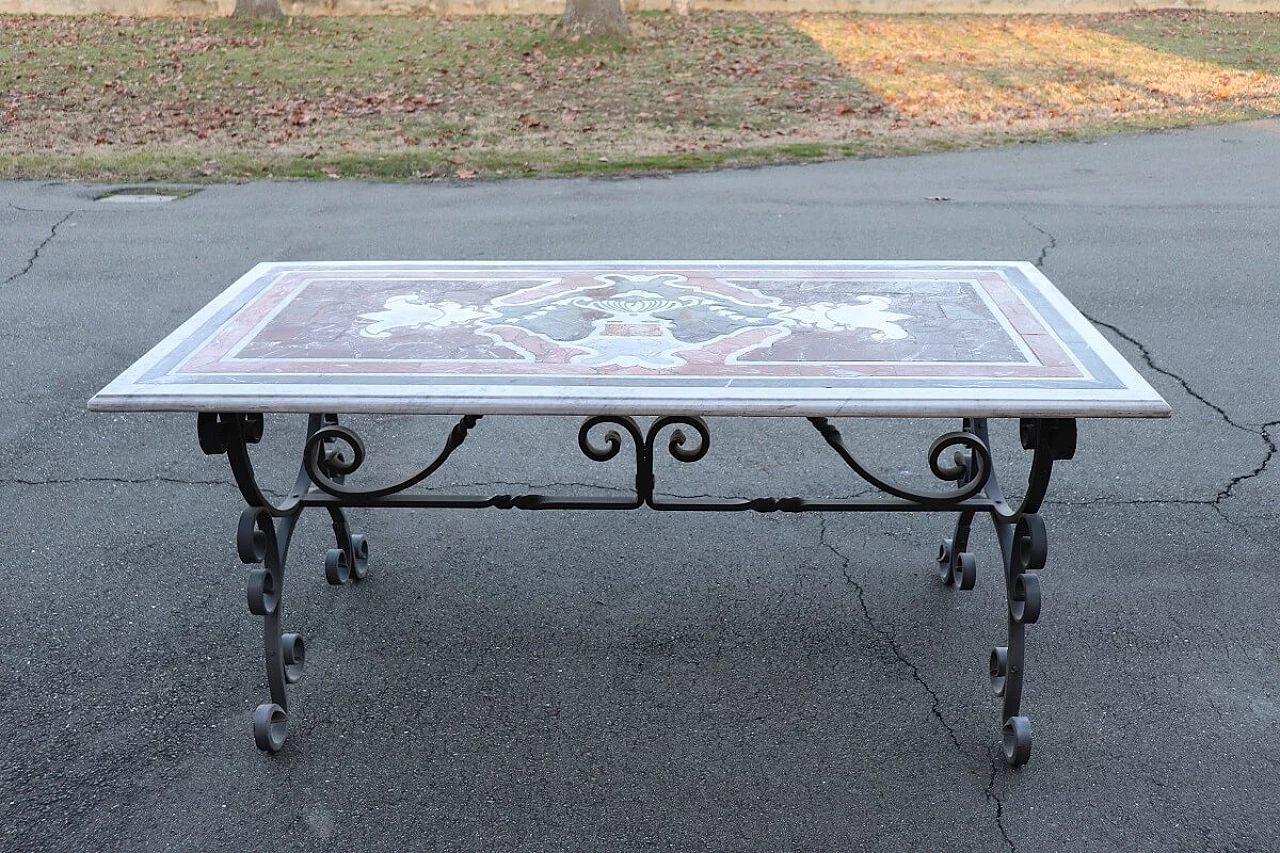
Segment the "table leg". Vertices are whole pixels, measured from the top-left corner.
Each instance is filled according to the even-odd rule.
[[[288,699],[286,686],[295,682],[301,677],[304,665],[305,646],[299,634],[282,632],[282,621],[285,559],[298,514],[282,517],[278,525],[266,509],[250,507],[242,513],[237,536],[237,548],[241,561],[259,567],[249,570],[247,582],[247,600],[250,613],[263,617],[264,658],[271,701],[258,705],[253,716],[253,730],[256,746],[265,751],[277,752],[286,741],[288,722]]]
[[[990,655],[989,672],[996,695],[1002,698],[1002,731],[1003,751],[1007,762],[1014,767],[1024,764],[1029,760],[1031,745],[1031,727],[1027,716],[1021,716],[1026,626],[1038,621],[1041,607],[1041,593],[1037,571],[1044,568],[1047,549],[1047,537],[1043,523],[1036,513],[1021,514],[1015,523],[997,520],[996,524],[1005,570],[1008,636],[1007,645],[995,648]]]
[[[1047,556],[1047,531],[1039,514],[1054,461],[1073,458],[1076,446],[1075,421],[1060,419],[1027,419],[1021,422],[1021,440],[1024,448],[1034,452],[1026,491],[1021,503],[1016,509],[1007,505],[994,471],[985,486],[986,494],[995,502],[991,514],[1002,556],[1007,608],[1007,644],[993,649],[989,659],[989,673],[995,694],[1001,698],[1002,747],[1005,759],[1012,766],[1021,766],[1029,760],[1032,741],[1031,723],[1021,712],[1025,663],[1026,627],[1039,619],[1042,599],[1038,571],[1045,567]],[[973,586],[974,564],[972,555],[966,552],[974,512],[960,512],[953,537],[943,540],[938,559],[940,577],[945,583],[967,589]],[[966,422],[965,427],[985,443],[989,440],[986,420],[976,419]]]
[[[305,460],[289,496],[277,503],[267,500],[257,483],[247,446],[260,441],[264,422],[260,415],[200,415],[198,430],[201,447],[209,455],[227,454],[236,482],[249,506],[242,512],[236,537],[239,559],[252,567],[248,573],[246,594],[249,612],[263,618],[264,659],[270,699],[256,708],[253,715],[254,740],[260,749],[274,753],[282,748],[288,733],[288,685],[300,680],[305,665],[305,645],[300,634],[283,631],[282,620],[285,565],[294,530],[304,507],[303,499],[313,488]],[[326,553],[325,574],[328,583],[337,585],[366,577],[369,547],[363,536],[352,533],[345,511],[340,507],[328,507],[337,546]],[[315,449],[321,466],[341,462],[337,448],[309,442],[304,446]],[[323,427],[337,425],[336,415],[314,415],[308,420],[308,440]],[[333,479],[340,484],[343,475],[334,473]]]

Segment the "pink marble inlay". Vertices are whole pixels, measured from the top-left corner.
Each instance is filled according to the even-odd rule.
[[[335,269],[280,274],[177,367],[181,374],[376,374],[625,376],[776,377],[790,376],[999,377],[1082,377],[1080,368],[1048,326],[999,272],[960,270],[811,270],[773,268],[713,273],[702,270],[575,270],[556,275],[543,271],[369,271]]]

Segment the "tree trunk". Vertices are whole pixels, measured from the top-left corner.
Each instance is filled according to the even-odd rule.
[[[567,0],[565,12],[560,22],[560,27],[569,34],[591,37],[602,36],[629,36],[629,30],[627,22],[622,10],[621,0]]]
[[[278,17],[283,15],[279,0],[237,0],[232,15],[242,17]]]

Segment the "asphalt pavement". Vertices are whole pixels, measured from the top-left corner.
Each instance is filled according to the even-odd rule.
[[[664,177],[412,185],[265,182],[210,186],[166,204],[98,201],[112,187],[60,182],[0,182],[0,731],[0,851],[718,851],[1280,851],[1280,516],[1273,432],[1280,423],[1280,120],[1077,143]],[[987,682],[987,655],[1005,634],[1003,593],[989,524],[977,526],[978,588],[964,593],[939,584],[932,559],[950,521],[937,515],[765,515],[484,511],[351,514],[372,545],[368,580],[332,588],[322,578],[327,523],[305,520],[291,557],[285,623],[308,639],[308,673],[293,689],[293,725],[284,751],[270,756],[253,747],[249,715],[265,695],[259,619],[248,612],[233,532],[242,505],[223,458],[200,455],[193,416],[91,414],[84,405],[92,394],[258,260],[543,259],[977,259],[1034,261],[1173,405],[1172,419],[1083,421],[1077,458],[1058,467],[1043,514],[1051,533],[1043,618],[1029,632],[1025,711],[1036,734],[1030,764],[1014,771],[999,758],[998,703]],[[723,421],[715,453],[666,487],[682,495],[853,494],[859,487],[803,423]],[[619,473],[582,457],[565,422],[493,418],[440,474],[475,491],[616,489]],[[928,445],[905,424],[864,424],[858,450],[908,469]],[[369,425],[379,439],[430,455],[448,429],[445,421],[382,418]],[[271,419],[259,457],[271,482],[288,483],[294,423]]]

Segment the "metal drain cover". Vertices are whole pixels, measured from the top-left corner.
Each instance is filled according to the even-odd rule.
[[[195,194],[199,190],[191,188],[169,187],[126,187],[108,191],[96,197],[96,201],[103,203],[120,204],[154,204],[165,203],[186,198]]]

